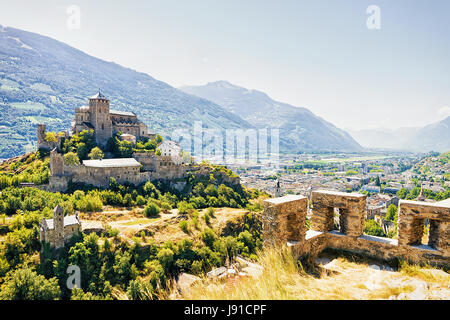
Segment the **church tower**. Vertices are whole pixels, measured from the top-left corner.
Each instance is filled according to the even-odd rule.
[[[280,197],[282,196],[280,183],[278,179],[277,181],[275,191],[275,195],[276,197]]]
[[[55,248],[59,248],[64,246],[64,212],[62,208],[58,205],[54,210],[53,215],[54,232]]]
[[[425,192],[424,194],[423,184],[421,187],[420,193],[416,200],[419,201],[425,201],[426,199]]]
[[[100,92],[95,95],[89,99],[89,103],[90,123],[94,127],[95,133],[95,137],[97,144],[105,145],[107,141],[112,135],[112,122],[110,116],[110,101]]]

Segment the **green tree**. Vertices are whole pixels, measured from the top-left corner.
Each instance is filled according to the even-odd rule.
[[[38,274],[30,268],[16,269],[13,273],[6,277],[5,281],[1,287],[0,294],[0,300],[54,300],[59,298],[61,293],[58,283],[58,281],[56,277],[47,280],[44,276]]]
[[[172,250],[168,248],[164,248],[159,251],[157,255],[157,258],[161,264],[161,265],[166,272],[170,270],[172,268],[174,260],[174,253]]]
[[[397,223],[398,213],[398,207],[393,204],[392,204],[388,207],[385,219],[395,223]]]
[[[89,158],[93,160],[99,160],[104,158],[104,154],[100,148],[96,147],[94,147],[88,155]]]
[[[50,142],[56,142],[58,141],[57,134],[54,132],[46,132],[45,137],[45,141]]]
[[[372,220],[369,220],[365,222],[364,229],[364,233],[374,236],[384,237],[385,235],[382,228],[381,227],[376,221]]]
[[[80,159],[76,153],[72,152],[68,152],[68,153],[64,155],[64,159],[65,165],[70,166],[75,166],[80,164]]]

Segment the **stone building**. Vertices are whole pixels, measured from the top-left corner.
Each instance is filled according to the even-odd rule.
[[[59,248],[63,247],[66,242],[71,238],[74,233],[81,232],[81,222],[77,214],[65,217],[64,218],[64,213],[62,208],[59,205],[54,208],[53,214],[53,219],[42,219],[39,231],[39,238],[41,242],[49,243],[52,247]]]
[[[80,107],[75,109],[75,117],[72,123],[72,133],[77,133],[83,130],[94,130],[96,142],[100,145],[105,145],[109,138],[111,138],[115,133],[120,132],[133,136],[137,139],[144,137],[153,138],[154,135],[149,134],[147,126],[139,120],[134,112],[127,112],[110,110],[110,101],[100,92],[90,98],[89,99],[89,105]]]
[[[181,153],[182,149],[181,148],[176,142],[168,140],[164,140],[158,147],[158,148],[161,152],[161,156],[168,157],[170,157],[172,162],[176,165],[180,165],[183,161],[182,160]]]

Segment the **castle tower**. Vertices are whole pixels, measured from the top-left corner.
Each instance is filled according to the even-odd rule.
[[[39,149],[45,142],[46,129],[46,125],[44,124],[38,124],[37,129],[37,148]]]
[[[110,101],[100,92],[95,95],[89,99],[89,104],[90,122],[94,128],[95,134],[96,142],[101,145],[105,145],[107,141],[112,135],[112,122],[110,116]]]
[[[55,147],[50,153],[50,168],[51,176],[59,176],[64,175],[64,159],[62,155],[63,154],[58,153]]]
[[[54,208],[53,214],[54,232],[55,248],[59,248],[64,246],[64,212],[62,208],[58,205]]]

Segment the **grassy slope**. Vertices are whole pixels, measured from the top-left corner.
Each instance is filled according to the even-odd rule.
[[[333,260],[322,269],[320,277],[315,277],[304,272],[292,255],[286,250],[272,250],[261,252],[259,262],[264,268],[263,274],[258,278],[243,278],[234,285],[209,282],[205,279],[179,298],[186,299],[227,299],[262,299],[299,299],[304,300],[315,299],[330,299],[334,300],[349,299],[389,299],[390,297],[398,299],[450,299],[450,275],[442,270],[421,268],[417,266],[404,265],[396,272],[369,269],[368,262],[353,262],[341,257]]]

